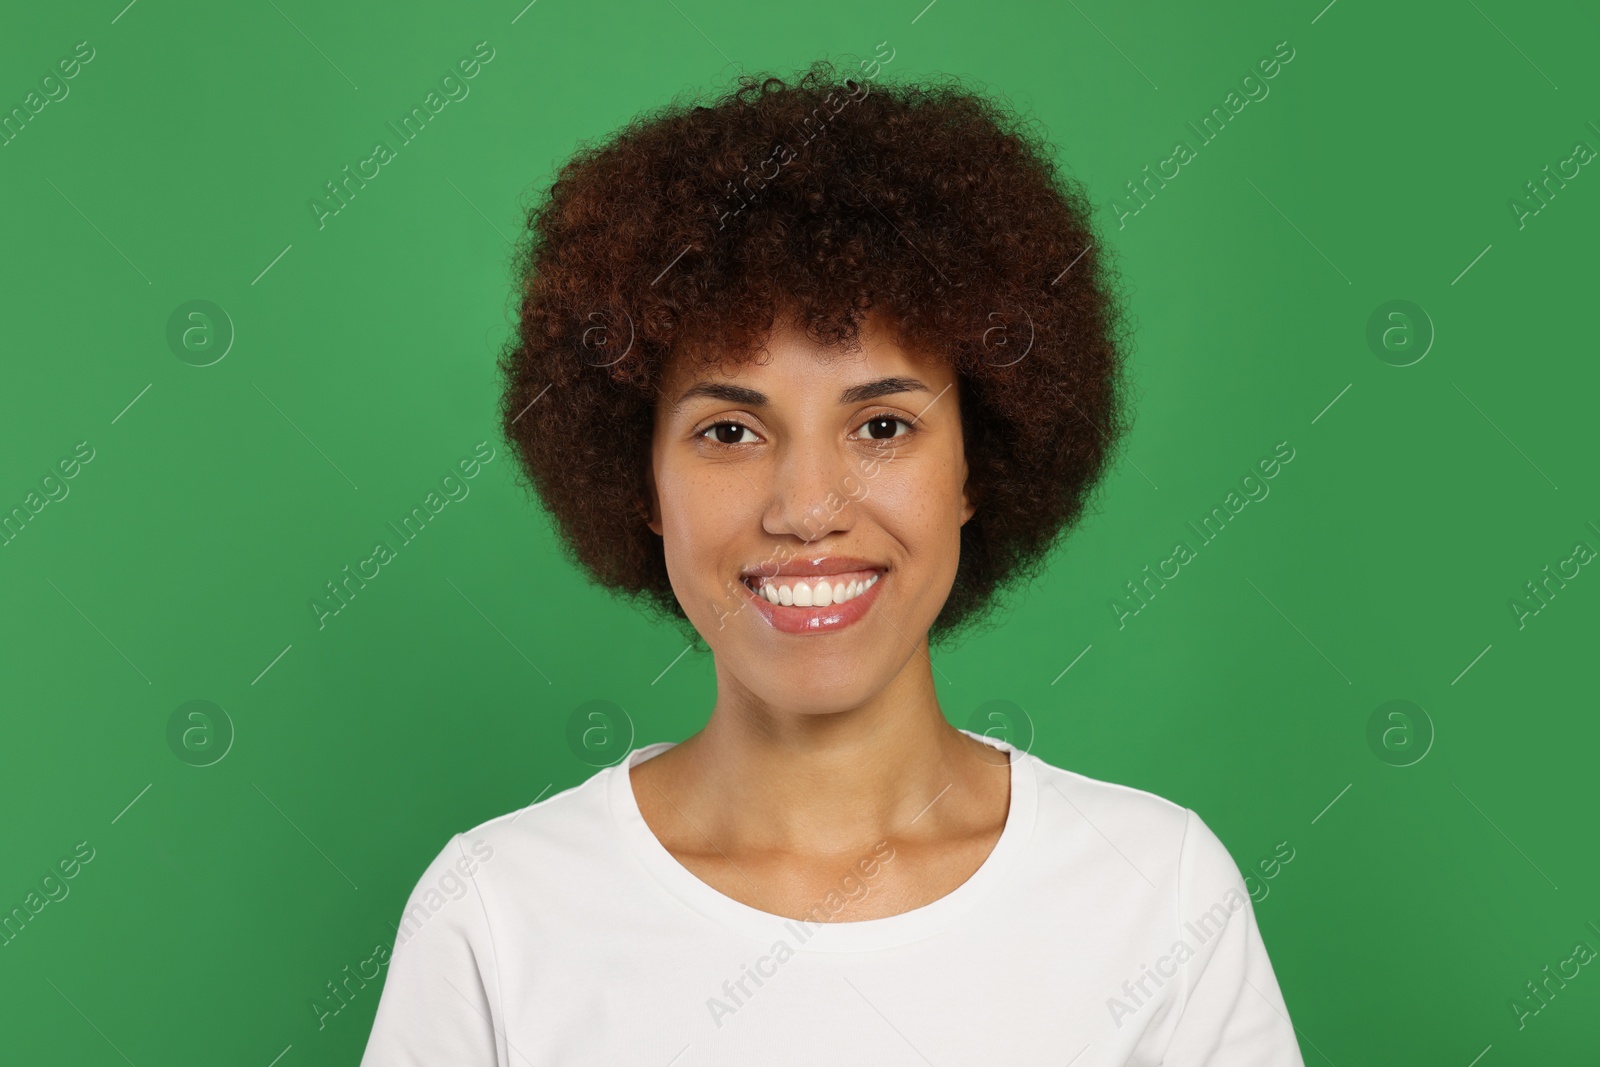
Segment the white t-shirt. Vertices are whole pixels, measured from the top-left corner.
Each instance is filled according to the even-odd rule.
[[[978,738],[1010,753],[1011,797],[1002,835],[982,866],[952,893],[909,912],[865,921],[828,922],[848,897],[865,894],[894,858],[888,843],[867,853],[805,920],[781,918],[735,901],[702,882],[674,859],[642,820],[627,768],[672,746],[648,745],[569,790],[453,837],[423,875],[408,902],[362,1065],[366,1067],[580,1067],[907,1065],[1304,1067],[1240,871],[1221,842],[1192,811],[1157,796],[1063,770],[993,739]]]

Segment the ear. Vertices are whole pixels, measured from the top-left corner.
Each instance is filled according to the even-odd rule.
[[[646,488],[645,498],[639,509],[648,528],[658,536],[664,535],[660,515],[659,498],[653,470],[653,463],[647,462],[645,474]]]
[[[976,488],[972,484],[966,463],[963,458],[963,487],[960,498],[960,524],[964,526],[972,517],[975,513],[979,494]]]

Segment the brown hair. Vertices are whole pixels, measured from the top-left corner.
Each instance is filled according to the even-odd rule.
[[[516,263],[520,287],[520,327],[501,355],[501,425],[525,482],[543,502],[570,558],[601,585],[676,619],[685,618],[669,584],[661,540],[644,525],[655,389],[669,354],[694,351],[724,361],[754,355],[779,316],[789,316],[821,345],[850,345],[869,310],[895,322],[903,345],[947,358],[957,371],[974,516],[962,529],[958,576],[931,633],[945,636],[979,617],[1003,587],[1034,575],[1058,540],[1079,518],[1125,425],[1122,372],[1126,340],[1116,282],[1091,227],[1089,202],[1080,185],[1059,171],[1045,142],[1003,106],[946,78],[886,85],[839,75],[821,60],[794,81],[748,75],[710,104],[676,103],[644,115],[568,160],[528,216]]]

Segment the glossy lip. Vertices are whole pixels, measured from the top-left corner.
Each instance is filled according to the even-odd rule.
[[[792,558],[780,564],[768,562],[747,567],[741,573],[741,578],[790,576],[797,577],[817,577],[859,571],[869,571],[886,572],[888,568],[882,564],[856,557],[840,556],[824,556],[807,559]]]
[[[857,558],[840,556],[788,561],[780,565],[768,564],[748,569],[741,576],[741,583],[752,606],[770,626],[784,633],[802,635],[829,633],[843,629],[860,620],[872,606],[888,575],[888,567]],[[773,604],[750,587],[748,579],[759,577],[817,577],[864,571],[876,572],[880,577],[867,591],[843,603],[820,607],[801,607]]]

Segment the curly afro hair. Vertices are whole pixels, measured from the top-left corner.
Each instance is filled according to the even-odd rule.
[[[519,328],[500,356],[500,422],[526,485],[543,501],[569,557],[601,585],[679,622],[686,619],[669,583],[662,542],[645,525],[655,391],[669,354],[721,362],[750,359],[781,317],[822,345],[852,347],[869,311],[897,324],[901,345],[948,359],[956,371],[974,517],[962,528],[958,576],[929,635],[943,638],[981,617],[1003,587],[1034,576],[1057,541],[1079,518],[1127,424],[1122,401],[1126,341],[1121,297],[1092,231],[1087,194],[1057,169],[1047,144],[1003,107],[947,79],[891,84],[838,75],[831,63],[818,60],[795,81],[746,74],[707,107],[677,102],[641,116],[599,144],[585,145],[560,168],[547,193],[530,210],[515,260],[520,286]]]

